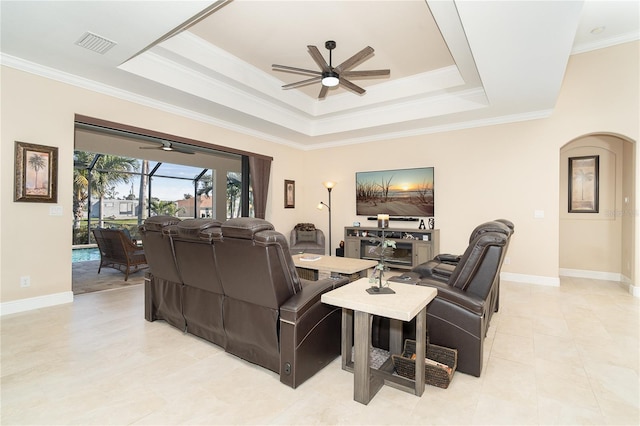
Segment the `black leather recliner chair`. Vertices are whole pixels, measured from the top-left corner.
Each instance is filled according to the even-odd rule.
[[[348,282],[346,278],[309,281],[299,278],[285,236],[274,230],[270,223],[262,219],[236,218],[223,222],[221,240],[215,242],[217,264],[225,296],[223,308],[225,329],[227,340],[226,351],[279,373],[281,382],[295,388],[340,355],[341,309],[321,303],[321,295]]]
[[[161,215],[148,218],[139,228],[150,272],[145,272],[145,278],[152,272],[154,279],[154,288],[152,292],[148,291],[149,281],[145,279],[145,294],[151,297],[145,297],[145,318],[150,321],[161,319],[184,331],[186,324],[182,311],[182,282],[174,259],[172,242],[170,236],[162,230],[168,227],[174,226],[181,221],[177,217]]]
[[[419,273],[421,277],[428,277],[445,282],[449,280],[460,260],[463,255],[439,254],[431,261],[429,261],[415,267],[412,271]],[[483,223],[477,226],[472,232],[470,236],[469,245],[481,234],[487,232],[496,232],[505,234],[507,237],[507,244],[503,252],[503,257],[501,264],[507,251],[511,236],[514,232],[514,223],[506,219],[496,219],[496,220]],[[499,300],[500,288],[498,279],[498,283],[495,287],[492,292],[491,306],[494,308],[489,311],[489,318],[494,312],[498,312],[499,308]]]
[[[411,272],[405,274],[414,284],[435,287],[438,291],[437,297],[427,306],[427,318],[428,338],[430,343],[458,350],[458,371],[480,377],[483,360],[483,346],[491,315],[494,309],[495,292],[499,282],[499,276],[508,239],[507,232],[488,231],[479,234],[470,244],[447,280],[436,278],[431,274],[432,268],[424,264],[417,267]],[[388,325],[385,320],[375,317],[374,322],[372,341],[375,347],[388,347]],[[415,336],[415,324],[411,321],[405,328],[405,338]],[[500,223],[493,226],[507,227]]]
[[[174,256],[183,286],[182,293],[182,311],[186,324],[186,331],[197,336],[201,337],[222,347],[226,347],[226,338],[223,322],[223,302],[224,296],[218,271],[215,262],[214,253],[215,247],[214,242],[221,234],[221,223],[215,220],[203,218],[197,219],[186,219],[174,226],[165,228],[165,232],[169,234],[173,243]]]
[[[459,262],[462,255],[458,255],[442,253],[435,256],[433,260],[435,262],[426,262],[418,267],[425,268],[430,267],[433,271],[429,273],[435,278],[438,278],[444,281],[448,280],[455,267]],[[483,223],[477,226],[472,232],[469,239],[469,244],[479,235],[484,232],[492,231],[497,232],[507,232],[507,236],[510,237],[514,231],[514,223],[505,219],[494,219],[496,220]],[[507,230],[501,226],[494,226],[495,221],[507,226]]]

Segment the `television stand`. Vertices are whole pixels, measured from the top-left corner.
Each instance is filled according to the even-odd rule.
[[[389,220],[392,221],[416,221],[420,220],[418,218],[408,217],[390,217]],[[367,221],[368,220],[372,221],[375,220],[377,221],[377,217],[367,217]]]
[[[439,254],[439,230],[407,228],[385,228],[385,239],[396,241],[396,246],[392,255],[385,259],[385,265],[392,268],[409,270],[418,265],[432,259],[435,255]],[[375,227],[345,227],[344,234],[345,247],[344,247],[345,257],[372,260],[379,260],[378,242],[369,237],[380,237],[383,229]]]

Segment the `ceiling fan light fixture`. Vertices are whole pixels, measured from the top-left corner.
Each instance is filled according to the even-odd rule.
[[[282,65],[274,64],[271,66],[277,71],[291,72],[311,76],[311,78],[296,82],[283,85],[282,89],[289,89],[302,87],[314,83],[320,82],[322,86],[318,96],[319,101],[324,99],[331,88],[340,85],[349,90],[357,94],[361,95],[367,92],[363,88],[351,82],[351,78],[377,77],[389,76],[390,70],[386,69],[382,70],[374,70],[352,71],[351,69],[368,58],[375,52],[369,45],[334,68],[332,62],[332,51],[337,46],[335,41],[330,40],[325,43],[325,47],[329,50],[329,60],[328,64],[316,46],[312,45],[307,45],[308,51],[315,63],[317,64],[321,71],[312,70]],[[342,73],[343,78],[339,77]]]
[[[332,71],[328,72],[323,72],[322,77],[322,85],[328,87],[334,87],[338,85],[339,83],[339,78],[338,74]]]

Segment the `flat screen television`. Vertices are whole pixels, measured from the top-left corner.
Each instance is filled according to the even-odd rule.
[[[380,171],[356,172],[356,214],[364,216],[374,216],[378,214],[387,214],[394,217],[419,216],[434,217],[434,167],[429,167]]]

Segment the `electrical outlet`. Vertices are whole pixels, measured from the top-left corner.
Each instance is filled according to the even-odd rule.
[[[29,287],[30,285],[30,276],[21,276],[20,279],[20,287]]]
[[[504,262],[505,265],[509,265],[511,261],[510,262],[510,257],[505,257]]]

